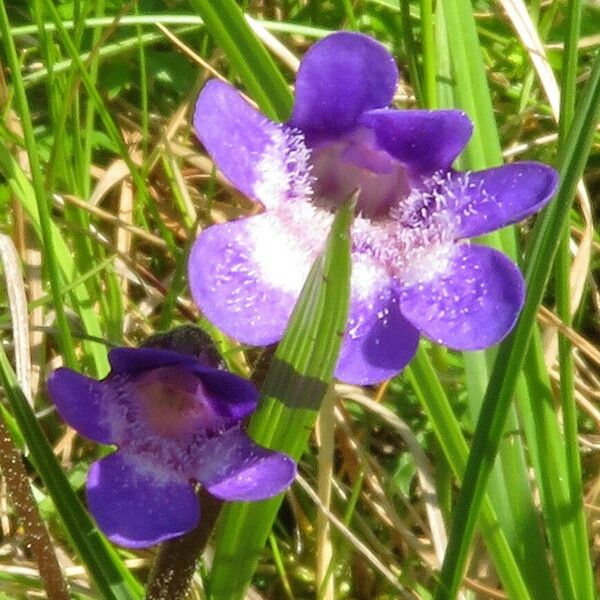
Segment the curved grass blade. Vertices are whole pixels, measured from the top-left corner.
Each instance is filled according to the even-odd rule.
[[[525,353],[531,339],[536,313],[543,297],[549,274],[549,266],[553,262],[557,249],[556,243],[567,221],[577,182],[581,178],[600,116],[600,54],[596,54],[585,92],[560,157],[560,168],[561,180],[556,198],[539,221],[533,236],[525,273],[528,289],[526,302],[515,330],[500,347],[484,400],[463,482],[455,510],[448,548],[441,574],[440,584],[435,596],[436,600],[454,598],[462,577],[470,543],[473,536],[476,519],[485,490],[486,483],[501,439],[509,407],[525,357]],[[589,570],[589,565],[584,565],[585,570]]]
[[[292,105],[292,95],[281,73],[268,53],[256,37],[247,23],[239,6],[232,0],[220,0],[216,2],[209,0],[189,0],[191,4],[201,16],[206,26],[227,56],[242,81],[265,114],[271,118],[283,121],[289,117]]]
[[[304,451],[322,400],[331,381],[346,322],[349,301],[350,261],[349,229],[354,209],[351,203],[340,209],[330,232],[325,252],[317,259],[310,272],[283,338],[278,347],[264,384],[258,409],[252,418],[248,432],[258,443],[287,453],[298,461]],[[218,527],[215,544],[216,551],[210,582],[210,591],[214,600],[236,600],[242,598],[250,581],[284,496],[279,496],[260,503],[229,504],[225,507]]]
[[[22,435],[27,441],[32,463],[44,482],[76,550],[85,564],[102,597],[108,600],[136,600],[142,597],[142,588],[109,544],[95,526],[78,498],[70,486],[68,480],[58,464],[50,446],[33,412],[17,382],[15,375],[3,349],[0,344],[0,379]]]

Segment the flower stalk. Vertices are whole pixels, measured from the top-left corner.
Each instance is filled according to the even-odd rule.
[[[31,494],[28,476],[22,461],[21,454],[14,445],[4,421],[0,418],[0,470],[6,481],[16,511],[23,525],[27,547],[32,553],[38,565],[39,573],[44,585],[47,596],[50,600],[70,600],[67,585],[64,579],[47,529],[41,518],[35,502]]]
[[[188,594],[198,561],[204,550],[220,513],[223,502],[207,493],[200,490],[199,499],[202,509],[202,518],[196,527],[182,536],[163,543],[160,548],[150,576],[146,594],[146,600],[184,600]]]

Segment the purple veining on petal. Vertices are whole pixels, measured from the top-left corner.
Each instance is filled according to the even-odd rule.
[[[223,427],[224,417],[207,393],[200,377],[194,371],[178,367],[169,366],[158,368],[145,372],[131,383],[132,391],[140,407],[140,417],[156,435],[162,438],[171,438],[178,441],[187,442],[193,434],[199,431],[217,431]]]
[[[141,472],[134,457],[127,457],[120,451],[93,464],[89,472],[86,487],[88,505],[98,524],[110,540],[120,545],[133,548],[144,548],[181,535],[196,526],[200,515],[199,502],[191,486],[184,481],[178,483],[172,480],[160,481],[150,472]]]
[[[84,376],[67,368],[60,368],[53,372],[47,380],[48,391],[62,419],[88,439],[107,444],[116,443],[110,425],[105,418],[110,407],[104,403],[102,383]]]
[[[337,209],[355,190],[360,189],[357,205],[357,211],[366,217],[375,219],[386,217],[390,208],[410,194],[410,185],[405,167],[386,152],[378,148],[374,141],[374,136],[370,130],[362,128],[356,130],[332,143],[313,149],[312,156],[312,174],[314,178],[313,191],[315,204],[322,206],[332,211]]]
[[[360,118],[360,123],[374,132],[377,146],[405,166],[415,182],[421,177],[428,177],[438,171],[448,171],[455,159],[467,143],[472,133],[472,123],[464,112],[456,110],[440,110],[436,111],[418,110],[402,110],[381,109],[367,112]]]
[[[226,83],[211,79],[202,90],[197,101],[194,116],[194,125],[197,136],[227,179],[243,193],[261,202],[264,206],[272,208],[284,201],[308,197],[312,192],[312,181],[309,164],[310,152],[304,143],[304,136],[292,128],[271,122],[249,105],[233,87]]]
[[[226,83],[216,80],[211,80],[202,89],[196,104],[193,121],[197,136],[218,165],[223,173],[243,194],[263,200],[255,195],[255,189],[260,177],[258,170],[259,160],[266,150],[272,143],[279,130],[278,125],[268,120],[245,101],[236,89]]]
[[[440,276],[426,282],[416,283],[402,290],[401,309],[406,318],[432,340],[458,350],[481,350],[503,339],[513,327],[522,307],[524,299],[524,281],[518,268],[506,256],[495,250],[483,246],[463,244],[458,249],[448,270]]]
[[[274,210],[260,215],[208,228],[197,239],[191,251],[188,266],[190,286],[193,298],[209,320],[244,343],[259,345],[270,344],[280,339],[309,270],[326,236],[328,223],[320,224],[318,220],[307,215],[301,226],[310,228],[303,237],[299,232],[298,223]],[[289,214],[300,215],[302,208],[312,208],[305,204],[290,208]]]
[[[400,310],[400,300],[397,292],[386,287],[372,290],[368,297],[357,297],[355,284],[349,314],[349,319],[345,336],[336,368],[335,375],[338,379],[360,385],[373,384],[392,377],[404,368],[416,351],[419,337],[418,330],[405,319]]]
[[[255,443],[241,429],[234,429],[209,441],[205,446],[197,464],[197,477],[201,484],[213,495],[224,500],[253,501],[268,498],[286,489],[294,480],[296,473],[296,464],[291,458],[284,454],[263,448]]]
[[[546,165],[534,162],[520,162],[468,174],[453,174],[446,186],[446,193],[454,199],[454,210],[458,216],[460,225],[456,235],[462,238],[479,236],[517,222],[540,210],[549,202],[556,190],[558,183],[558,175],[555,170]]]

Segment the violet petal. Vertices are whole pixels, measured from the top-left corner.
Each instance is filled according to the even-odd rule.
[[[486,170],[467,174],[455,173],[446,187],[445,195],[450,195],[455,208],[449,203],[447,207],[458,215],[459,226],[456,238],[467,238],[482,235],[522,220],[526,217],[539,211],[549,202],[555,192],[558,182],[558,174],[554,169],[541,163],[524,161],[510,164]]]
[[[198,470],[198,479],[208,492],[221,499],[235,501],[254,501],[269,498],[285,490],[294,480],[296,473],[296,464],[288,455],[261,447],[251,440],[243,430],[236,428],[208,441],[202,448],[202,462]]]
[[[393,56],[378,42],[365,35],[349,32],[339,32],[329,36],[315,44],[306,52],[300,66],[296,81],[294,109],[289,124],[303,131],[310,139],[335,137],[351,130],[362,113],[368,110],[387,106],[392,100],[398,78],[398,73]]]
[[[198,365],[198,359],[191,355],[184,354],[174,351],[148,347],[137,348],[119,347],[112,349],[109,353],[109,361],[111,365],[111,375],[132,374],[138,371],[145,371],[157,368],[180,365],[186,367],[193,367]]]
[[[107,444],[115,443],[107,413],[108,405],[106,404],[109,400],[103,389],[104,384],[80,374],[68,368],[59,368],[52,373],[48,379],[48,392],[62,419],[82,435],[91,440]]]
[[[190,286],[193,298],[208,320],[224,332],[242,342],[253,345],[266,345],[278,341],[282,335],[310,267],[312,257],[304,253],[297,245],[301,240],[287,235],[278,227],[277,218],[271,211],[248,218],[209,227],[201,233],[192,248],[188,264]]]
[[[437,171],[447,171],[456,157],[460,154],[471,136],[473,128],[472,122],[464,112],[457,110],[400,110],[383,109],[366,112],[360,119],[360,124],[374,130],[378,146],[406,166],[413,177],[423,177],[430,176]]]
[[[205,390],[213,399],[212,403],[216,410],[225,414],[230,419],[236,422],[250,415],[256,408],[258,401],[258,392],[251,382],[229,372],[197,367],[194,370],[198,375],[203,384]]]
[[[199,518],[199,502],[190,485],[186,482],[168,481],[160,482],[149,473],[140,472],[133,461],[138,459],[127,457],[118,452],[92,464],[88,476],[86,489],[89,508],[100,528],[113,543],[132,548],[144,548],[181,535],[197,525]]]
[[[516,265],[500,252],[483,246],[463,244],[459,246],[446,273],[430,281],[406,287],[402,292],[401,309],[406,318],[423,333],[436,342],[457,350],[481,350],[502,340],[514,326],[524,301],[524,283],[522,275]]]
[[[111,375],[125,374],[130,375],[139,372],[171,366],[180,366],[194,372],[203,383],[207,392],[216,399],[219,410],[234,421],[238,421],[252,413],[256,407],[258,399],[258,393],[251,383],[233,374],[200,363],[196,357],[169,350],[150,348],[128,348],[123,347],[114,349],[108,354],[112,369]]]
[[[350,306],[348,323],[335,373],[336,377],[345,382],[358,385],[367,385],[377,383],[390,378],[399,373],[414,355],[418,344],[419,332],[400,312],[400,301],[398,293],[388,288],[376,291],[371,298],[359,300],[353,299]]]
[[[224,82],[215,79],[208,81],[200,93],[196,105],[193,120],[196,134],[219,169],[239,191],[268,205],[272,198],[261,198],[260,187],[263,176],[260,166],[262,158],[269,147],[281,137],[280,127],[250,106],[235,88]]]

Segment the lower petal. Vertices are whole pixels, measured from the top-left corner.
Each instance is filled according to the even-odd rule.
[[[376,274],[377,266],[359,256],[353,256],[352,291],[348,323],[336,369],[335,376],[342,381],[358,385],[366,385],[381,382],[398,374],[411,359],[417,348],[419,333],[401,314],[399,294],[390,286],[389,278],[383,276],[378,280]]]
[[[281,337],[308,272],[314,256],[282,227],[277,216],[269,212],[255,216],[209,227],[200,234],[192,249],[188,263],[189,281],[193,298],[206,317],[222,331],[241,342],[252,345],[266,345],[278,341]]]
[[[513,328],[522,307],[525,293],[523,277],[516,265],[500,252],[483,246],[465,244],[457,247],[457,251],[446,272],[430,281],[407,286],[402,292],[401,309],[406,318],[432,340],[458,350],[481,350],[501,341]]]
[[[187,482],[159,481],[148,472],[141,472],[134,461],[118,452],[92,464],[89,472],[86,489],[89,508],[100,528],[113,543],[132,548],[144,548],[181,535],[195,527],[199,519],[199,502],[191,486]]]
[[[296,473],[296,464],[288,455],[261,447],[251,440],[243,430],[236,428],[208,441],[203,448],[201,462],[198,466],[198,480],[209,493],[223,500],[236,501],[256,501],[272,497],[288,488],[294,480]]]
[[[107,444],[115,443],[110,420],[110,394],[105,393],[109,390],[106,383],[91,379],[68,368],[59,368],[51,374],[47,383],[49,395],[56,406],[58,412],[62,419],[82,435],[91,440]]]

